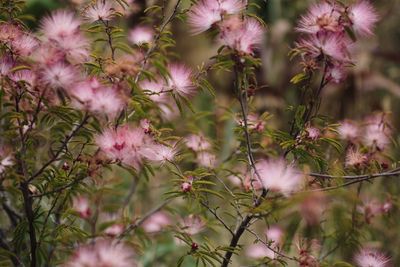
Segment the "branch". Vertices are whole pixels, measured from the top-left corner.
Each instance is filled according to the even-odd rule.
[[[42,167],[27,180],[28,183],[32,182],[35,178],[39,176],[47,167],[53,163],[53,162],[58,160],[58,158],[65,148],[67,148],[69,142],[78,132],[87,122],[90,116],[86,113],[81,123],[75,126],[75,127],[71,132],[70,134],[66,136],[61,146],[53,156],[53,157],[46,162]]]
[[[205,202],[201,201],[200,200],[200,204],[203,206],[212,213],[217,220],[222,224],[225,229],[227,229],[232,236],[234,236],[235,235],[233,231],[230,228],[218,214],[217,212],[217,208],[213,209],[206,204]]]
[[[124,232],[122,232],[117,238],[119,243],[127,234],[128,234],[143,224],[145,221],[147,219],[155,213],[161,210],[162,209],[171,202],[171,200],[167,200],[154,208],[148,212],[139,219],[134,222],[134,223],[129,225]]]

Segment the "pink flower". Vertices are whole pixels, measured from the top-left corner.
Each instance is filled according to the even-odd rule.
[[[221,1],[213,0],[199,0],[190,10],[188,16],[188,22],[191,28],[192,34],[198,34],[203,32],[211,28],[217,22],[222,20],[224,14],[235,14],[239,12],[245,8],[246,3],[242,1],[238,0],[219,0]]]
[[[161,144],[156,144],[148,146],[147,147],[141,150],[141,155],[151,162],[155,162],[160,164],[164,164],[164,163],[173,161],[177,153],[175,148]]]
[[[350,121],[345,121],[341,122],[339,127],[338,128],[339,137],[344,140],[353,141],[359,137],[359,130],[358,126],[354,123]]]
[[[314,127],[308,127],[306,128],[307,136],[308,138],[312,140],[316,140],[320,137],[321,133],[319,129]]]
[[[335,34],[333,33],[328,33],[330,34],[312,35],[305,39],[300,40],[296,45],[298,49],[302,50],[307,56],[318,59],[324,56],[326,56],[337,62],[346,62],[350,61],[349,56],[348,50],[350,45],[350,41],[344,34],[340,33]]]
[[[193,214],[190,214],[190,215],[186,217],[182,220],[181,225],[183,229],[184,232],[190,235],[194,235],[204,230],[205,224],[205,223],[201,217]]]
[[[381,214],[382,212],[382,204],[378,201],[376,199],[372,199],[368,200],[369,199],[364,199],[361,206],[357,206],[357,209],[362,215],[363,213],[366,223],[370,224],[372,219],[376,216]]]
[[[379,19],[376,11],[369,1],[365,0],[360,0],[355,4],[350,6],[348,12],[349,18],[351,21],[353,28],[355,32],[361,35],[371,35],[373,34],[372,30],[374,26]]]
[[[233,19],[223,21],[220,26],[220,38],[223,44],[239,52],[246,54],[253,54],[256,49],[262,44],[264,33],[264,29],[260,22],[253,18],[247,18],[242,21],[238,23],[236,18],[231,18]]]
[[[370,249],[366,249],[364,248],[357,253],[354,258],[355,262],[356,263],[358,267],[387,267],[390,260],[388,257],[381,253],[375,250]]]
[[[143,148],[150,144],[152,144],[152,140],[144,133],[143,129],[139,128],[134,128],[127,125],[114,129],[108,129],[104,131],[101,135],[97,136],[96,141],[97,144],[100,148],[110,159],[118,161],[138,169],[143,161],[143,158],[141,153]]]
[[[96,267],[100,266],[125,267],[136,267],[137,265],[134,259],[134,254],[132,249],[121,243],[115,243],[115,244],[110,241],[104,240],[96,240],[94,244],[87,245],[79,247],[74,253],[67,263],[62,266],[67,267]]]
[[[15,63],[11,56],[4,56],[0,58],[0,75],[3,76],[7,76],[12,68],[15,66]]]
[[[216,156],[213,154],[209,152],[205,151],[201,151],[197,153],[197,158],[196,156],[197,163],[201,166],[208,168],[212,168],[215,166],[216,162]]]
[[[126,103],[120,95],[117,90],[116,86],[111,87],[101,84],[95,77],[76,83],[71,87],[66,90],[72,98],[72,105],[77,108],[87,110],[92,112],[96,114],[106,114],[110,118],[114,118],[122,109],[126,104]]]
[[[187,192],[191,191],[192,187],[192,183],[190,182],[183,182],[181,185],[181,189],[183,192]]]
[[[14,165],[13,156],[4,149],[2,148],[0,148],[0,174],[1,174],[5,171],[7,167]]]
[[[82,196],[78,196],[73,199],[73,210],[77,212],[80,216],[80,217],[85,219],[90,217],[91,216],[91,212],[90,205],[88,199]]]
[[[248,114],[247,119],[248,128],[251,130],[253,130],[259,132],[263,132],[265,127],[265,122],[262,120],[260,118],[257,114]],[[244,122],[241,118],[237,120],[238,124],[242,127],[244,127]]]
[[[65,38],[58,40],[57,40],[56,44],[55,44],[60,51],[64,54],[71,63],[82,63],[88,59],[89,55],[89,43],[87,39],[81,34],[75,34],[68,37],[69,38]]]
[[[283,159],[278,159],[274,160],[263,160],[259,162],[255,166],[260,176],[264,188],[273,191],[281,193],[286,196],[297,189],[302,181],[303,176],[296,168],[291,165],[287,165]]]
[[[184,65],[180,64],[170,64],[168,67],[169,74],[169,78],[167,79],[167,83],[166,87],[169,88],[166,90],[171,90],[179,95],[187,97],[192,95],[195,93],[196,89],[191,79],[192,79],[192,72],[189,68]]]
[[[59,62],[64,61],[64,60],[66,56],[65,52],[61,50],[58,46],[58,43],[53,41],[50,41],[43,43],[33,52],[32,57],[36,63],[44,65],[51,65]]]
[[[83,15],[87,21],[91,22],[95,22],[99,20],[106,21],[108,21],[112,19],[115,15],[115,10],[110,3],[106,0],[97,0],[95,3],[87,7],[84,11]]]
[[[15,82],[24,82],[24,83],[29,85],[32,86],[35,84],[36,80],[36,75],[32,70],[26,69],[22,69],[24,70],[19,70],[14,72],[9,75],[11,80],[12,80]]]
[[[59,40],[68,38],[75,34],[79,32],[80,22],[75,16],[74,13],[64,10],[59,10],[54,12],[49,16],[45,17],[41,22],[41,29],[43,33],[48,39],[52,39]]]
[[[104,231],[105,234],[109,236],[114,237],[119,235],[123,232],[125,227],[124,226],[123,224],[114,224],[112,225],[107,227]]]
[[[136,27],[129,31],[128,38],[129,41],[133,44],[140,45],[146,43],[150,43],[153,41],[154,37],[154,32],[152,28],[147,26],[136,26]]]
[[[12,41],[12,47],[14,50],[14,52],[20,55],[24,56],[28,56],[38,47],[39,43],[39,42],[35,37],[30,34],[26,33],[25,33],[20,36]]]
[[[155,213],[148,218],[147,218],[143,224],[143,228],[145,232],[150,233],[160,232],[162,229],[171,224],[171,221],[169,217],[165,212],[160,211]]]
[[[186,145],[194,151],[199,152],[197,151],[202,151],[210,149],[212,147],[210,142],[201,134],[191,134],[185,138],[186,140]]]
[[[265,231],[265,234],[267,238],[268,241],[272,241],[272,246],[277,248],[282,244],[284,232],[283,231],[279,226],[275,225],[270,227]]]
[[[364,128],[363,143],[367,146],[371,147],[375,147],[379,150],[384,150],[390,142],[390,129],[383,123],[374,123],[366,126],[365,130]]]
[[[40,75],[41,81],[45,84],[50,86],[54,88],[66,88],[72,85],[79,77],[79,75],[77,71],[72,65],[68,65],[64,63],[60,62],[49,66],[46,66],[41,70]]]
[[[326,79],[334,83],[338,84],[342,82],[346,79],[347,75],[347,73],[344,65],[342,64],[334,64],[333,66],[329,66],[327,70]]]
[[[306,15],[302,16],[296,29],[297,31],[310,34],[316,34],[322,32],[329,32],[327,31],[334,32],[340,31],[343,29],[339,23],[340,14],[335,6],[325,2],[323,3],[315,4],[311,6]]]
[[[346,167],[354,167],[358,168],[364,166],[368,161],[368,157],[364,154],[362,154],[359,150],[352,148],[350,148],[347,152],[346,156],[346,160],[345,163]]]
[[[265,244],[261,243],[257,243],[255,244],[249,245],[245,251],[246,256],[250,258],[257,259],[261,259],[266,257],[272,259],[274,259],[275,255],[274,251],[273,251],[266,246]]]

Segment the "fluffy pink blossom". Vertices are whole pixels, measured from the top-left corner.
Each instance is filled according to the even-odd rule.
[[[39,42],[33,35],[26,33],[25,33],[20,36],[12,41],[11,45],[15,53],[24,56],[28,56],[38,47],[39,43]]]
[[[390,259],[386,256],[380,252],[372,249],[365,248],[361,250],[355,255],[354,260],[358,267],[387,267],[389,264]]]
[[[82,196],[78,196],[73,199],[73,210],[77,212],[82,218],[88,218],[90,217],[92,212],[90,207],[89,200],[86,198]]]
[[[312,140],[317,140],[321,135],[321,133],[319,129],[314,127],[308,127],[306,128],[307,136],[308,138]]]
[[[327,56],[334,60],[338,62],[350,62],[349,54],[348,50],[351,44],[350,39],[341,33],[333,34],[335,33],[328,33],[330,34],[312,35],[299,41],[296,45],[298,49],[302,50],[306,55],[317,59],[322,57]]]
[[[390,129],[383,123],[374,123],[366,126],[364,130],[363,141],[364,144],[370,147],[375,147],[380,150],[384,150],[390,142]]]
[[[326,75],[326,78],[327,80],[332,82],[338,84],[342,82],[346,79],[347,76],[346,67],[344,64],[333,64],[333,65],[328,67]]]
[[[211,168],[215,166],[216,162],[216,156],[213,154],[207,151],[201,151],[197,153],[196,160],[199,165],[207,168]]]
[[[62,266],[67,267],[96,267],[100,266],[125,267],[136,267],[137,265],[134,259],[134,254],[133,249],[127,246],[122,243],[113,243],[107,240],[96,240],[94,244],[87,245],[79,247],[74,253],[67,263]]]
[[[274,251],[273,251],[264,244],[262,243],[255,243],[257,244],[253,244],[247,247],[245,251],[245,255],[250,258],[257,259],[267,258],[274,259],[275,255]]]
[[[164,163],[173,161],[177,153],[176,148],[161,144],[154,144],[142,149],[141,151],[141,155],[151,162],[155,162],[160,164],[164,164]]]
[[[72,105],[77,108],[87,110],[97,114],[106,114],[110,118],[114,118],[122,109],[126,104],[126,103],[121,96],[118,91],[116,86],[110,87],[102,84],[94,77],[92,77],[80,82],[76,83],[67,90],[72,99]]]
[[[197,152],[199,151],[203,151],[211,149],[212,146],[210,142],[201,134],[191,134],[185,138],[187,147],[191,148],[192,150]]]
[[[359,137],[359,130],[358,126],[354,123],[350,121],[345,121],[341,122],[339,127],[338,128],[339,137],[344,140],[353,141]]]
[[[7,76],[12,68],[15,66],[15,63],[13,59],[9,56],[4,56],[0,58],[0,75],[3,76]]]
[[[365,0],[360,0],[355,4],[350,6],[348,12],[349,19],[351,20],[352,25],[355,32],[361,35],[372,35],[373,33],[372,31],[375,25],[379,18],[377,12],[369,1]]]
[[[276,225],[269,227],[265,232],[265,234],[267,238],[268,241],[272,241],[272,245],[275,247],[279,247],[282,244],[284,232],[283,232],[282,228]]]
[[[190,214],[190,215],[184,218],[181,223],[181,226],[184,232],[190,235],[194,235],[204,230],[205,225],[206,225],[204,220],[199,216],[192,214]]]
[[[193,83],[192,80],[192,72],[189,68],[182,64],[170,64],[168,67],[169,77],[167,80],[167,84],[166,86],[167,90],[171,90],[179,95],[188,97],[194,94],[196,90],[196,88]]]
[[[363,199],[362,204],[362,205],[357,206],[357,209],[362,215],[363,213],[366,223],[370,224],[372,219],[377,216],[381,214],[382,214],[383,210],[382,207],[382,203],[375,199]]]
[[[328,3],[324,2],[323,3],[315,4],[310,7],[307,14],[301,17],[301,18],[296,29],[297,31],[310,34],[316,34],[322,32],[329,32],[327,31],[334,32],[340,31],[343,29],[339,23],[340,14],[337,9],[337,7]]]
[[[74,13],[64,10],[59,10],[54,12],[49,16],[45,17],[41,22],[41,30],[45,37],[49,39],[59,40],[68,38],[75,34],[79,32],[80,20],[75,17]]]
[[[46,65],[51,65],[65,60],[66,55],[67,54],[58,47],[58,43],[54,41],[49,41],[47,42],[41,43],[37,49],[32,53],[32,57],[35,62],[39,64]]]
[[[190,10],[188,16],[188,22],[191,28],[192,34],[198,34],[210,29],[213,25],[222,20],[223,16],[226,14],[234,14],[238,13],[243,10],[246,4],[244,1],[236,0],[219,0],[221,1],[213,0],[199,0]]]
[[[302,181],[303,175],[293,166],[288,164],[282,159],[277,159],[273,160],[271,159],[269,160],[263,160],[256,163],[256,168],[260,176],[264,188],[273,191],[281,193],[286,196],[287,196],[292,192],[298,189]]]
[[[112,19],[115,15],[115,10],[108,0],[97,0],[95,3],[89,6],[84,10],[83,15],[85,19],[91,22],[95,22],[100,20],[103,21],[108,21]]]
[[[19,70],[14,72],[9,75],[9,78],[15,82],[23,82],[31,86],[32,86],[35,84],[36,80],[36,75],[32,70],[26,69],[22,69],[24,70]]]
[[[346,156],[345,165],[348,167],[360,167],[365,165],[368,161],[368,157],[364,154],[359,151],[359,150],[352,148],[351,148],[347,151]]]
[[[0,23],[0,42],[8,45],[11,46],[13,41],[18,39],[21,35],[22,33],[21,29],[18,25],[11,23]]]
[[[87,39],[81,34],[75,34],[67,38],[65,38],[57,40],[56,44],[55,44],[57,47],[65,56],[71,63],[82,63],[88,59],[89,55],[89,43]]]
[[[140,45],[146,43],[150,43],[153,41],[154,37],[154,32],[152,28],[147,26],[136,26],[136,27],[129,31],[128,38],[129,41],[133,44]]]
[[[164,212],[160,211],[155,213],[148,218],[147,218],[143,224],[143,228],[145,232],[150,233],[160,232],[161,230],[171,224],[171,220],[168,215]]]
[[[100,148],[109,158],[113,160],[120,161],[125,164],[129,165],[137,169],[139,168],[143,160],[141,152],[143,148],[152,143],[152,141],[149,136],[144,133],[143,129],[139,128],[135,128],[125,125],[116,129],[108,129],[104,131],[101,135],[97,136],[96,141],[97,144]]]
[[[264,29],[260,22],[253,18],[245,18],[242,22],[237,22],[237,18],[233,18],[222,22],[220,26],[220,37],[222,44],[223,44],[239,52],[246,54],[253,54],[255,50],[259,48],[262,43],[264,34]]]
[[[47,66],[44,66],[40,73],[40,80],[45,84],[50,86],[54,88],[66,88],[72,85],[79,77],[78,71],[71,65],[64,63],[60,62],[55,64]]]

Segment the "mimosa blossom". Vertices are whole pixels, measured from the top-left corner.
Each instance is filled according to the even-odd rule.
[[[363,249],[357,253],[354,258],[355,262],[356,263],[358,267],[385,267],[389,266],[389,262],[390,260],[388,257],[381,253],[375,250],[369,249]]]
[[[85,245],[78,248],[71,257],[67,263],[62,266],[67,267],[96,267],[101,266],[124,267],[133,267],[137,266],[137,265],[134,259],[134,254],[133,249],[127,246],[122,243],[117,243],[115,244],[109,241],[105,240],[96,240],[94,244]]]
[[[286,196],[290,196],[290,193],[298,189],[303,179],[303,175],[296,168],[292,166],[287,164],[283,159],[278,159],[274,160],[264,160],[257,162],[255,166],[260,176],[261,181],[265,189],[281,193]]]

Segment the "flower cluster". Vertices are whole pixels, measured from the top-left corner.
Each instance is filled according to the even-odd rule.
[[[215,26],[219,31],[219,38],[222,44],[242,54],[253,54],[261,44],[263,40],[264,29],[261,23],[257,20],[251,17],[243,16],[243,11],[247,5],[247,2],[240,0],[224,0],[220,1],[216,0],[201,0],[194,4],[188,13],[188,22],[191,28],[191,32],[194,34],[199,34]]]
[[[99,147],[106,155],[111,160],[123,163],[136,169],[140,169],[141,166],[144,160],[147,160],[161,164],[173,160],[176,154],[176,150],[172,147],[159,143],[157,143],[153,136],[149,134],[146,130],[140,127],[135,127],[127,125],[123,125],[115,129],[108,129],[96,138],[96,142]]]
[[[94,244],[85,245],[78,248],[71,257],[68,262],[62,266],[69,267],[87,267],[104,266],[127,267],[133,267],[137,266],[137,265],[133,258],[134,256],[133,249],[121,243],[117,243],[115,244],[110,241],[106,240],[96,240]]]
[[[361,0],[349,6],[344,6],[340,3],[334,1],[315,4],[309,9],[308,13],[301,18],[298,24],[297,31],[303,33],[304,37],[296,43],[296,49],[302,55],[306,69],[314,70],[321,62],[326,70],[326,78],[330,81],[338,83],[342,81],[346,75],[345,67],[352,63],[351,52],[351,48],[355,41],[356,35],[360,36],[371,35],[375,24],[378,20],[378,15],[370,3],[366,0]]]

